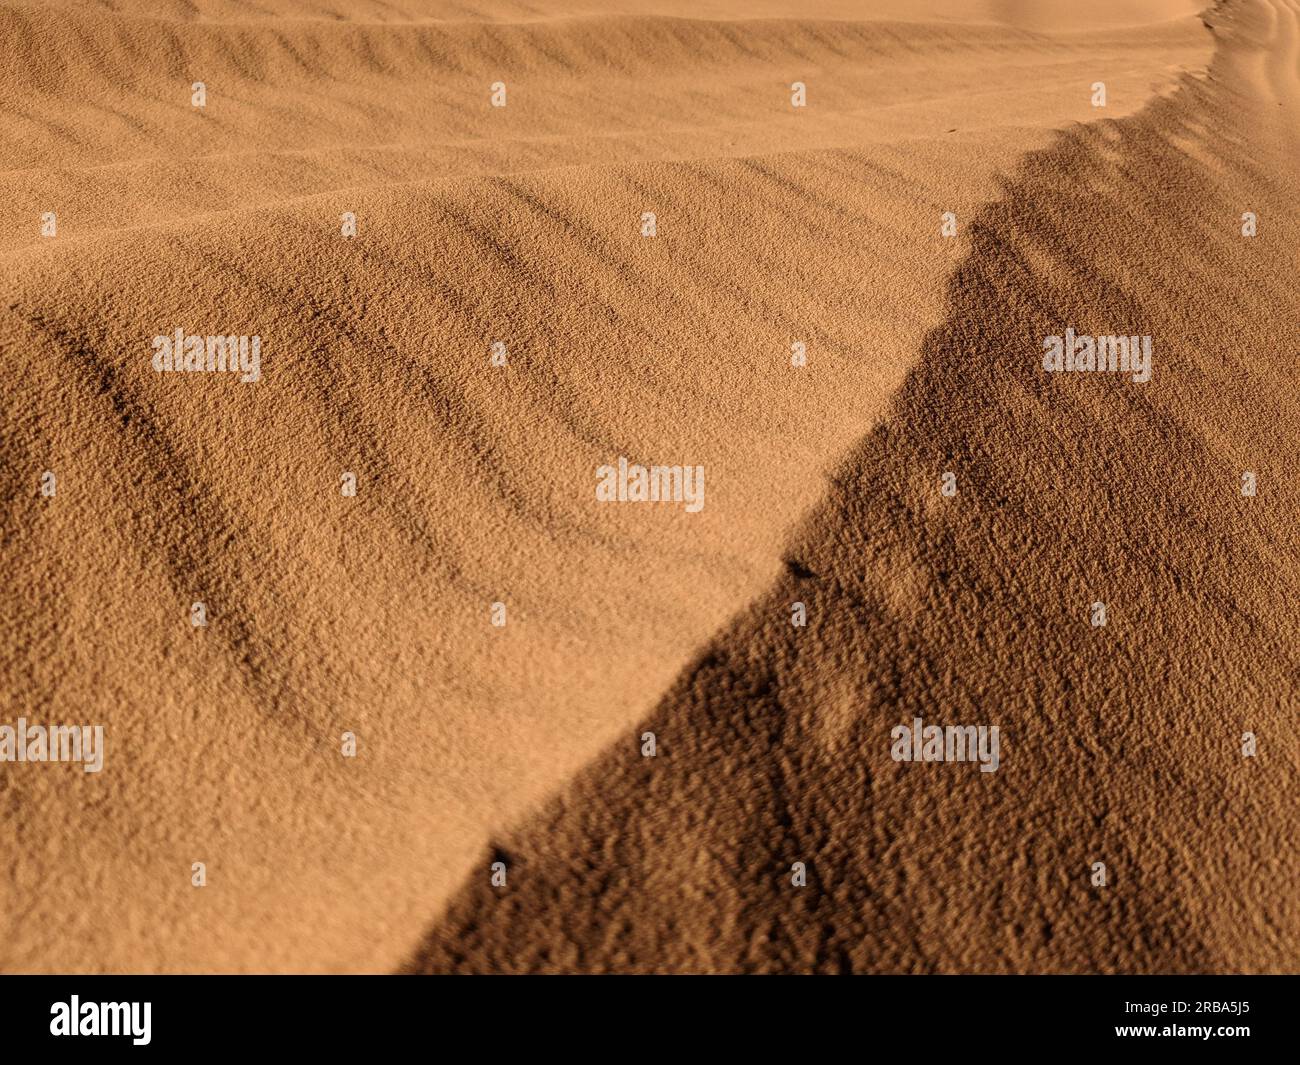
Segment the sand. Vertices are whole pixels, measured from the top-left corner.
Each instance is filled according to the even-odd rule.
[[[984,3],[290,4],[2,5],[0,348],[5,354],[5,719],[103,724],[105,766],[4,764],[3,971],[323,972],[428,971],[1273,971],[1297,969],[1298,616],[1295,160],[1300,54],[1295,4],[1245,0],[1198,15],[1196,3]],[[1064,329],[1153,335],[1153,379],[1043,373],[1041,340]],[[914,718],[1001,726],[1001,767],[893,761],[889,730]],[[704,466],[704,507],[599,503],[595,470],[618,460]],[[186,333],[261,336],[261,376],[154,373],[152,337]]]

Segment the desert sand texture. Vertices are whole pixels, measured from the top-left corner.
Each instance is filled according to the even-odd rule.
[[[1300,705],[1296,219],[1300,6],[1287,2],[981,2],[269,3],[0,4],[0,351],[4,351],[4,720],[104,726],[104,765],[3,763],[0,969],[11,972],[735,971],[1295,971],[1300,965],[1296,718]],[[1044,372],[1042,340],[1065,330],[1152,336],[1152,378]],[[913,720],[1000,725],[1001,766],[894,761],[890,729]],[[595,471],[619,460],[704,467],[704,505],[601,503]],[[152,341],[176,331],[261,337],[260,375],[154,372]]]

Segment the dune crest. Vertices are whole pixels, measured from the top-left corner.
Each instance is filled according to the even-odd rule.
[[[1300,958],[1296,721],[1300,703],[1300,529],[1297,525],[1300,411],[1294,386],[1300,285],[1287,264],[1295,244],[1296,4],[1260,0],[1209,14],[1218,46],[1209,71],[1133,117],[1072,128],[1023,162],[997,202],[979,212],[969,254],[947,284],[948,309],[886,417],[838,468],[831,492],[788,546],[789,572],[708,645],[641,727],[659,739],[655,759],[621,742],[498,846],[515,858],[506,890],[473,876],[410,960],[413,971],[944,972],[1289,972]],[[1041,340],[1070,324],[1100,334],[1116,323],[1155,336],[1153,379],[1043,373]],[[893,729],[921,722],[999,726],[999,768],[895,760]],[[789,624],[793,600],[807,603],[808,627]],[[956,495],[941,495],[941,471],[955,471]],[[1244,237],[1245,212],[1258,216],[1258,235]],[[1256,757],[1242,757],[1248,732],[1259,745]]]
[[[826,495],[825,473],[883,417],[946,314],[944,280],[986,245],[980,206],[999,201],[1002,175],[1059,129],[1096,118],[1090,84],[1106,81],[1108,116],[1129,115],[1208,61],[1211,40],[1201,23],[1158,3],[1140,34],[1119,16],[1091,32],[1034,24],[995,4],[881,3],[865,21],[846,3],[685,5],[270,3],[1,4],[0,335],[9,400],[0,421],[7,575],[0,685],[17,716],[104,726],[104,770],[8,765],[0,780],[15,847],[0,883],[5,971],[365,971],[394,969],[494,846],[616,742],[626,744],[701,649],[790,565],[814,583],[835,571],[829,560],[789,556],[790,530]],[[620,460],[705,467],[708,500],[698,512],[600,504],[596,470]],[[259,337],[259,377],[153,370],[154,337]],[[933,593],[924,555],[905,524],[862,556],[884,603],[905,612]],[[847,680],[828,671],[817,742],[835,748],[859,726]],[[1237,53],[1250,92],[1287,83],[1244,45]],[[978,378],[947,393],[958,414]],[[494,110],[489,87],[501,78],[510,103]],[[808,108],[791,108],[793,82],[807,84]],[[958,219],[957,238],[940,235],[944,211]]]

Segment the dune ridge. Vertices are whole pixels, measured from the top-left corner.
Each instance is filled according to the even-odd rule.
[[[1298,234],[1293,216],[1297,6],[1283,1],[1220,5],[1206,16],[1218,44],[1209,71],[1132,117],[1073,127],[1025,159],[997,202],[979,212],[969,254],[948,282],[946,313],[884,419],[837,469],[832,491],[787,547],[787,574],[706,647],[640,728],[658,736],[659,756],[644,759],[630,738],[614,745],[538,814],[493,844],[511,865],[508,888],[489,885],[486,857],[408,964],[411,971],[954,972],[1294,972],[1300,959],[1294,722],[1300,705],[1300,532],[1297,527],[1296,275],[1283,267]],[[1043,374],[1038,341],[1071,323],[1081,332],[1150,332],[1157,342],[1153,382]],[[995,722],[1004,729],[999,772],[892,762],[890,728],[915,717],[938,723]],[[940,497],[941,470],[958,471],[959,495]],[[1268,487],[1250,499],[1239,490],[1244,469]],[[792,601],[807,601],[808,629],[789,625]],[[1109,604],[1107,627],[1089,627],[1093,600]],[[1258,237],[1240,235],[1244,209],[1262,219]],[[1259,757],[1242,758],[1243,732],[1259,737]],[[807,863],[808,888],[791,886],[793,862]],[[1095,861],[1108,864],[1109,887],[1090,884]]]
[[[1209,35],[1174,4],[1108,6],[1121,24],[1136,9],[1159,30],[1022,33],[989,6],[887,3],[874,10],[897,27],[892,52],[832,23],[852,5],[805,4],[793,50],[770,26],[732,19],[720,28],[640,18],[689,13],[686,5],[640,4],[620,30],[579,5],[440,8],[469,21],[561,16],[544,27],[302,27],[294,14],[330,15],[330,4],[119,6],[172,12],[174,27],[66,5],[22,19],[27,32],[6,35],[0,328],[8,397],[1,424],[8,586],[0,617],[16,638],[0,658],[0,689],[17,713],[104,722],[109,746],[103,775],[49,765],[0,775],[14,845],[0,891],[5,971],[378,971],[395,969],[494,843],[647,716],[704,644],[778,577],[791,528],[826,492],[822,474],[880,419],[945,311],[943,282],[968,251],[980,205],[999,200],[999,173],[1064,125],[1095,118],[1087,86],[1104,76],[1112,115],[1129,113],[1208,59]],[[707,465],[709,502],[698,515],[596,507],[592,470],[619,455]],[[254,386],[151,373],[150,337],[176,329],[262,335],[264,380]],[[473,70],[494,40],[512,53],[510,107],[493,115],[485,91],[498,68]],[[341,12],[375,20],[414,17],[416,9],[358,4]],[[202,114],[188,107],[194,58],[212,94]],[[790,113],[789,82],[807,76],[811,107]],[[794,374],[788,358],[793,340],[806,341],[812,373]],[[59,496],[42,501],[34,487],[43,469],[58,472]],[[647,33],[665,62],[627,55]],[[506,373],[487,362],[494,339],[510,348]],[[951,209],[963,235],[942,240],[938,218]],[[58,212],[58,238],[39,237],[41,213]],[[889,592],[901,604],[925,585],[914,577]],[[645,210],[660,218],[653,242],[637,232]],[[209,607],[203,632],[188,624],[194,599]],[[339,757],[345,729],[360,739],[357,759]],[[342,212],[357,214],[357,239],[340,239]],[[342,472],[357,473],[357,498],[339,496]],[[191,887],[192,862],[208,864],[208,887]],[[498,598],[510,611],[504,630],[488,622]]]

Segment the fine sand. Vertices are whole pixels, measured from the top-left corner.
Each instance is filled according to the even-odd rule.
[[[103,724],[105,767],[1,763],[0,971],[1275,971],[1299,969],[1300,453],[1300,278],[1300,2],[1103,0],[806,1],[128,3],[0,3],[0,349],[4,356],[3,723]],[[1067,327],[1154,337],[1152,380],[1042,371],[1042,339]],[[1001,767],[893,761],[889,731],[911,719],[1001,726]],[[261,379],[153,372],[151,338],[175,332],[261,336]],[[595,469],[618,460],[704,466],[706,505],[598,503]]]

